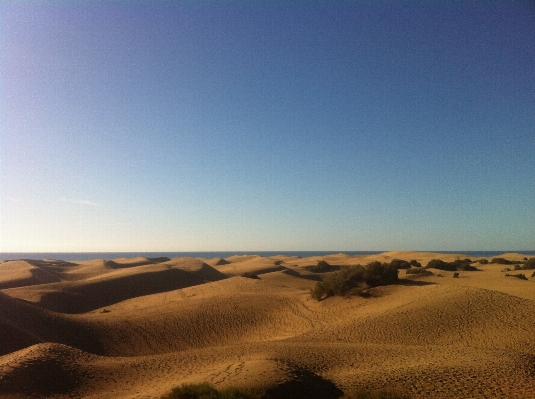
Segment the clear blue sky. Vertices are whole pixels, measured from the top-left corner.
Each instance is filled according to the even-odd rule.
[[[265,1],[135,1],[5,1],[0,6],[0,251],[58,251],[377,250],[535,250],[535,6],[529,1],[458,2],[398,1],[269,2]]]

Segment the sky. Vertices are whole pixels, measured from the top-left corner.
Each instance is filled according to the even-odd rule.
[[[0,5],[0,252],[183,251],[535,250],[535,5],[528,1],[293,1],[45,1],[33,2],[4,0]]]

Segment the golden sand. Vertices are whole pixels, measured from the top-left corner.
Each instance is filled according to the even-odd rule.
[[[424,265],[433,258],[454,261],[459,255],[413,252],[391,252],[375,255],[348,256],[343,254],[309,258],[287,257],[234,256],[224,259],[199,259],[185,258],[153,260],[144,258],[69,262],[55,261],[9,261],[0,263],[0,398],[52,397],[57,398],[157,398],[184,382],[209,382],[219,387],[231,386],[266,389],[291,386],[304,397],[335,398],[356,388],[395,388],[413,398],[535,398],[535,279],[525,270],[528,281],[506,276],[504,264],[477,265],[480,271],[461,271],[457,279],[448,271],[436,271],[434,276],[416,277],[400,269],[401,284],[372,288],[372,297],[329,298],[320,302],[311,298],[310,290],[323,275],[307,270],[321,259],[341,267],[373,261],[389,262],[393,259],[418,260]],[[503,254],[505,259],[522,260],[522,254]],[[258,274],[259,279],[240,277],[247,272]]]

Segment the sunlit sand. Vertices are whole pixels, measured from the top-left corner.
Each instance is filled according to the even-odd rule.
[[[416,260],[425,266],[430,259],[453,260],[464,255],[414,252],[391,252],[375,255],[348,256],[343,254],[307,258],[289,257],[234,256],[224,259],[121,259],[72,262],[19,260],[0,262],[0,398],[52,397],[57,398],[159,398],[181,383],[209,382],[218,387],[233,386],[266,390],[279,388],[281,398],[290,385],[294,392],[302,392],[302,397],[335,398],[359,388],[393,388],[414,398],[535,398],[535,278],[530,270],[524,270],[527,280],[507,276],[506,265],[475,263],[479,258],[472,258],[479,271],[461,271],[456,279],[451,271],[433,270],[433,276],[418,277],[399,270],[400,284],[371,288],[371,297],[331,297],[319,302],[311,297],[310,291],[323,276],[308,269],[320,260],[342,267],[376,261],[389,262],[393,259]],[[503,254],[508,260],[524,260],[523,254]],[[241,277],[245,272],[260,278]]]

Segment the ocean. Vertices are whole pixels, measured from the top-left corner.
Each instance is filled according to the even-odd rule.
[[[265,257],[280,255],[297,256],[301,257],[320,256],[324,256],[332,254],[343,253],[352,256],[356,255],[379,254],[387,251],[208,251],[206,252],[52,252],[48,253],[40,252],[29,253],[7,252],[0,252],[0,260],[31,259],[37,260],[50,259],[69,261],[100,259],[109,260],[119,258],[126,258],[141,257],[152,258],[163,257],[174,258],[181,257],[204,258],[224,258],[235,255],[259,255]],[[421,251],[424,252],[432,252],[465,255],[475,257],[494,257],[506,253],[512,252],[535,256],[535,251],[505,250],[503,251]]]

